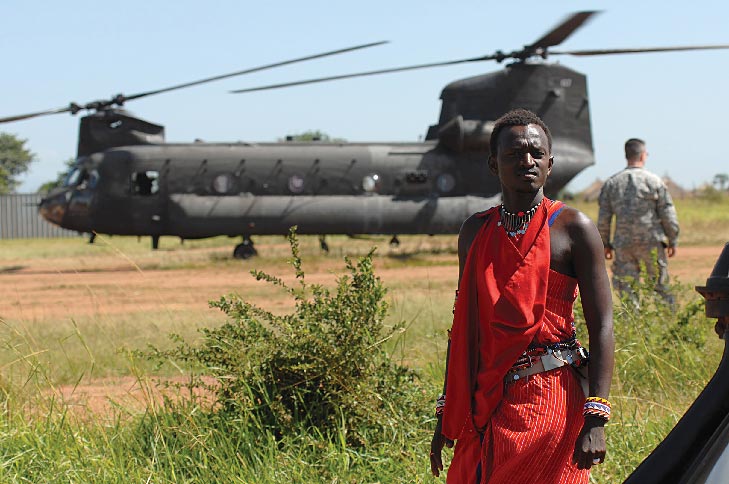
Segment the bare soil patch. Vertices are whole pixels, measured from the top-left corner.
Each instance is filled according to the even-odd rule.
[[[270,297],[271,290],[265,291],[265,283],[254,280],[247,268],[227,266],[212,268],[169,270],[105,270],[97,272],[37,272],[30,268],[0,275],[0,290],[3,295],[0,305],[0,316],[6,320],[29,320],[66,319],[79,316],[120,314],[131,312],[158,310],[162,308],[178,310],[190,309],[199,310],[207,305],[209,301],[232,292],[239,293],[256,302],[265,303],[267,308],[275,310],[277,305],[283,307],[285,298],[281,301]],[[433,266],[390,269],[384,268],[377,271],[385,284],[427,278],[435,280],[457,280],[457,266],[454,259],[454,264],[446,266]],[[306,278],[310,283],[333,284],[337,275],[342,273],[342,261],[333,261],[319,266],[314,272],[307,271]],[[292,283],[291,269],[272,273]],[[255,296],[262,291],[268,292],[268,296]]]
[[[78,385],[62,385],[48,391],[47,396],[52,396],[68,411],[73,415],[82,419],[89,418],[94,419],[99,417],[110,416],[114,413],[114,409],[118,409],[126,414],[141,413],[161,403],[164,397],[175,399],[183,395],[189,396],[189,390],[185,387],[178,387],[174,385],[184,385],[188,382],[185,378],[147,379],[143,380],[132,376],[109,378],[100,378]],[[209,401],[210,395],[197,388],[194,396],[202,402]],[[214,379],[206,378],[205,383],[210,385],[214,384]]]
[[[85,271],[55,270],[45,261],[29,261],[24,267],[0,274],[0,316],[6,320],[41,320],[77,317],[84,315],[115,314],[164,308],[173,309],[199,309],[207,306],[208,301],[230,292],[252,296],[254,302],[264,286],[249,274],[250,268],[255,267],[252,262],[222,266],[172,270],[138,269],[102,262],[96,267],[87,267]],[[710,273],[723,247],[681,247],[676,257],[669,260],[669,270],[672,276],[687,284],[702,284]],[[452,262],[444,265],[388,268],[378,268],[377,272],[386,284],[394,284],[427,278],[431,281],[456,284],[457,272],[456,256],[451,256]],[[307,269],[307,281],[329,285],[342,270],[342,260],[332,258],[317,265],[313,271]],[[292,272],[287,269],[271,271],[290,281]],[[279,306],[285,302],[270,298],[270,294],[261,300]]]

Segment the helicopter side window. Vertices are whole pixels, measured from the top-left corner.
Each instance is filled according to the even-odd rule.
[[[216,176],[212,181],[212,188],[215,193],[222,195],[228,194],[232,193],[235,187],[235,180],[232,174],[228,173],[224,173]]]
[[[132,187],[132,192],[138,195],[145,196],[156,195],[159,191],[159,172],[148,170],[149,171],[144,171],[132,173],[131,177]]]
[[[436,179],[436,185],[439,191],[444,194],[450,192],[454,189],[456,185],[456,181],[453,175],[449,173],[441,173]]]
[[[378,174],[374,173],[375,174],[370,174],[363,177],[362,183],[362,187],[365,193],[376,193],[379,191],[381,184],[381,178]]]
[[[298,174],[294,174],[289,177],[288,184],[289,191],[293,194],[299,194],[303,192],[305,187],[305,182],[304,177]]]

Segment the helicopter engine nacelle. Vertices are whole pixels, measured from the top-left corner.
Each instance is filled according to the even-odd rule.
[[[106,109],[83,117],[80,123],[77,156],[85,156],[115,147],[165,143],[164,127],[133,116],[120,109]]]
[[[487,152],[489,149],[490,138],[494,126],[494,122],[490,121],[485,122],[480,120],[464,120],[462,116],[458,115],[446,123],[438,132],[439,144],[452,151],[457,153],[470,152]]]

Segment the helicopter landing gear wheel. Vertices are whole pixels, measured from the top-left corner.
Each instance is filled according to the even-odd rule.
[[[389,243],[390,246],[394,248],[399,247],[400,243],[400,242],[397,236],[395,235],[393,235]]]
[[[248,237],[244,237],[243,242],[235,246],[233,253],[234,258],[244,260],[248,259],[257,255],[257,250],[255,249],[253,241]]]
[[[329,253],[329,247],[325,239],[325,237],[324,235],[320,235],[319,238],[320,247],[323,252],[328,253]]]

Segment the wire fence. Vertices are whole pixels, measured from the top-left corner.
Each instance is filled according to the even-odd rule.
[[[78,232],[63,229],[48,222],[39,215],[38,206],[41,196],[37,194],[13,194],[9,195],[0,195],[0,239],[37,238],[79,237]]]

